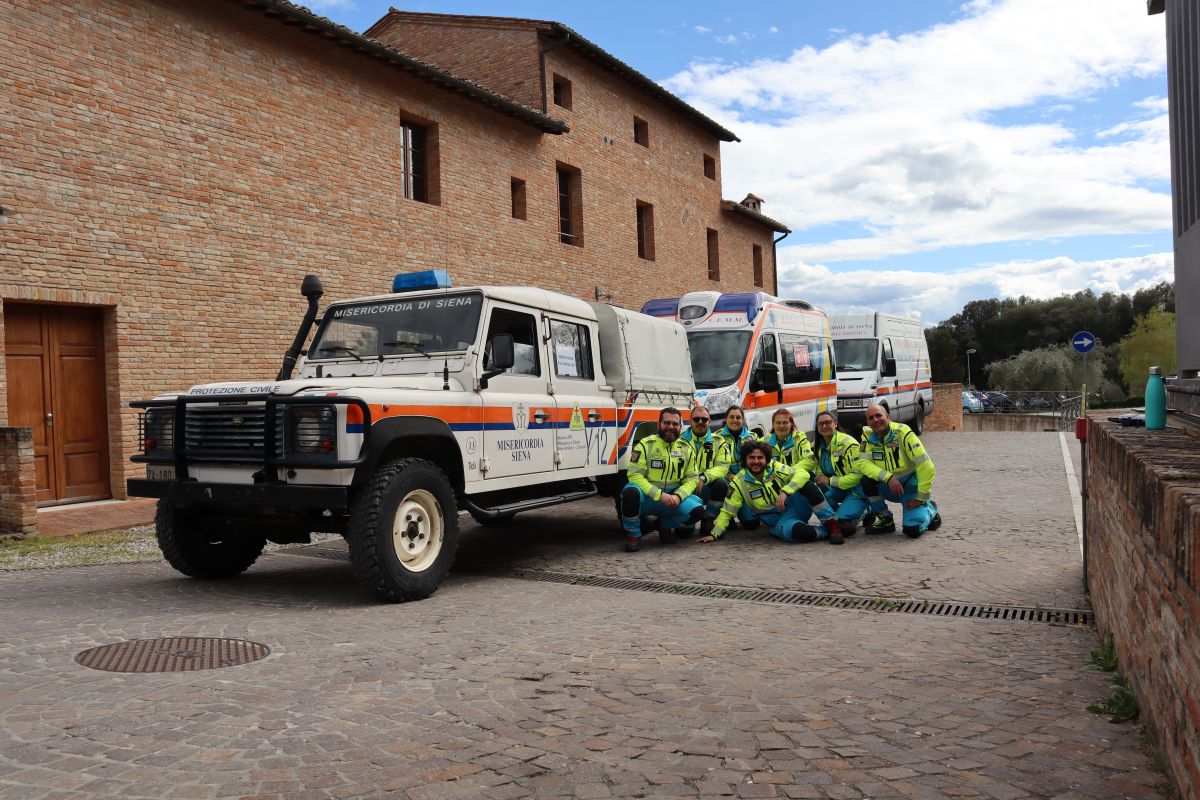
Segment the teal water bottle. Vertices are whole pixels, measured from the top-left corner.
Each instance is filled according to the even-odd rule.
[[[1150,368],[1145,391],[1145,428],[1152,430],[1163,430],[1166,426],[1166,393],[1161,368],[1156,365]]]

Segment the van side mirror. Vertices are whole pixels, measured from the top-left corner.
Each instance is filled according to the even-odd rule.
[[[490,378],[494,377],[512,368],[515,362],[515,344],[512,334],[498,334],[490,340],[487,347],[488,354],[488,367],[480,378],[480,387],[486,389]]]
[[[778,364],[768,363],[759,366],[754,372],[753,378],[757,386],[757,390],[768,392],[779,391],[781,388]]]
[[[897,367],[895,358],[884,357],[881,373],[881,377],[895,377],[897,374]]]

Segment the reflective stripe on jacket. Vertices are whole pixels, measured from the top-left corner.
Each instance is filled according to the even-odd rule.
[[[781,443],[775,433],[770,434],[765,440],[772,448],[772,459],[788,466],[796,466],[811,456],[813,451],[808,438],[804,432],[795,430]]]
[[[650,435],[640,440],[634,445],[627,472],[628,480],[654,501],[658,501],[664,492],[676,494],[681,500],[692,494],[698,480],[698,473],[695,467],[695,452],[689,444],[679,441],[669,444],[657,435]]]
[[[864,436],[860,449],[858,468],[862,475],[883,483],[894,477],[901,479],[916,473],[918,481],[917,500],[929,501],[935,474],[935,467],[916,434],[905,424],[892,421],[886,435],[881,439],[873,431]]]
[[[829,478],[831,486],[838,489],[849,490],[859,485],[862,476],[857,463],[860,459],[860,445],[853,437],[840,431],[836,431],[828,445],[820,434],[815,437],[816,446],[808,459],[802,462],[802,466],[814,475],[820,473]]]
[[[812,478],[802,467],[792,467],[776,462],[770,462],[760,479],[755,478],[747,469],[730,478],[730,491],[714,524],[712,538],[720,538],[743,506],[748,506],[757,516],[775,510],[775,503],[780,493],[794,494]]]
[[[729,471],[729,462],[719,461],[720,439],[710,431],[705,433],[704,437],[696,438],[690,428],[683,433],[680,439],[692,447],[696,462],[695,466],[697,473],[704,476],[707,484],[726,476]]]

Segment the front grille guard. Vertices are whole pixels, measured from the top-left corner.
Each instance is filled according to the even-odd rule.
[[[232,394],[213,397],[182,395],[174,399],[135,401],[130,403],[130,407],[139,409],[160,408],[173,408],[175,412],[173,422],[175,449],[173,453],[152,454],[142,453],[132,456],[131,460],[138,463],[175,464],[175,481],[188,480],[188,467],[191,457],[203,455],[187,448],[185,429],[187,406],[194,404],[212,404],[265,403],[264,442],[261,479],[256,475],[256,482],[278,482],[276,467],[299,467],[332,469],[357,467],[365,461],[371,426],[371,412],[368,404],[359,398],[330,396],[316,397],[307,396],[299,397],[252,394]],[[355,405],[362,413],[363,440],[358,455],[351,459],[336,460],[323,458],[318,461],[312,454],[286,453],[277,444],[280,440],[279,422],[282,418],[280,407],[294,405]]]

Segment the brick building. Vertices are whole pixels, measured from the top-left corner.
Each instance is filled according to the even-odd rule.
[[[129,401],[201,382],[248,375],[273,375],[303,311],[298,282],[307,271],[321,275],[330,298],[384,292],[395,272],[432,267],[449,268],[457,283],[528,283],[589,298],[602,289],[629,308],[666,290],[773,288],[775,282],[774,235],[788,230],[749,206],[721,199],[719,145],[737,137],[579,35],[556,23],[391,13],[362,36],[282,0],[63,0],[10,0],[0,5],[0,67],[8,80],[0,110],[0,426],[31,427],[34,438],[0,437],[0,519],[28,521],[30,486],[40,505],[123,495],[137,431]]]

